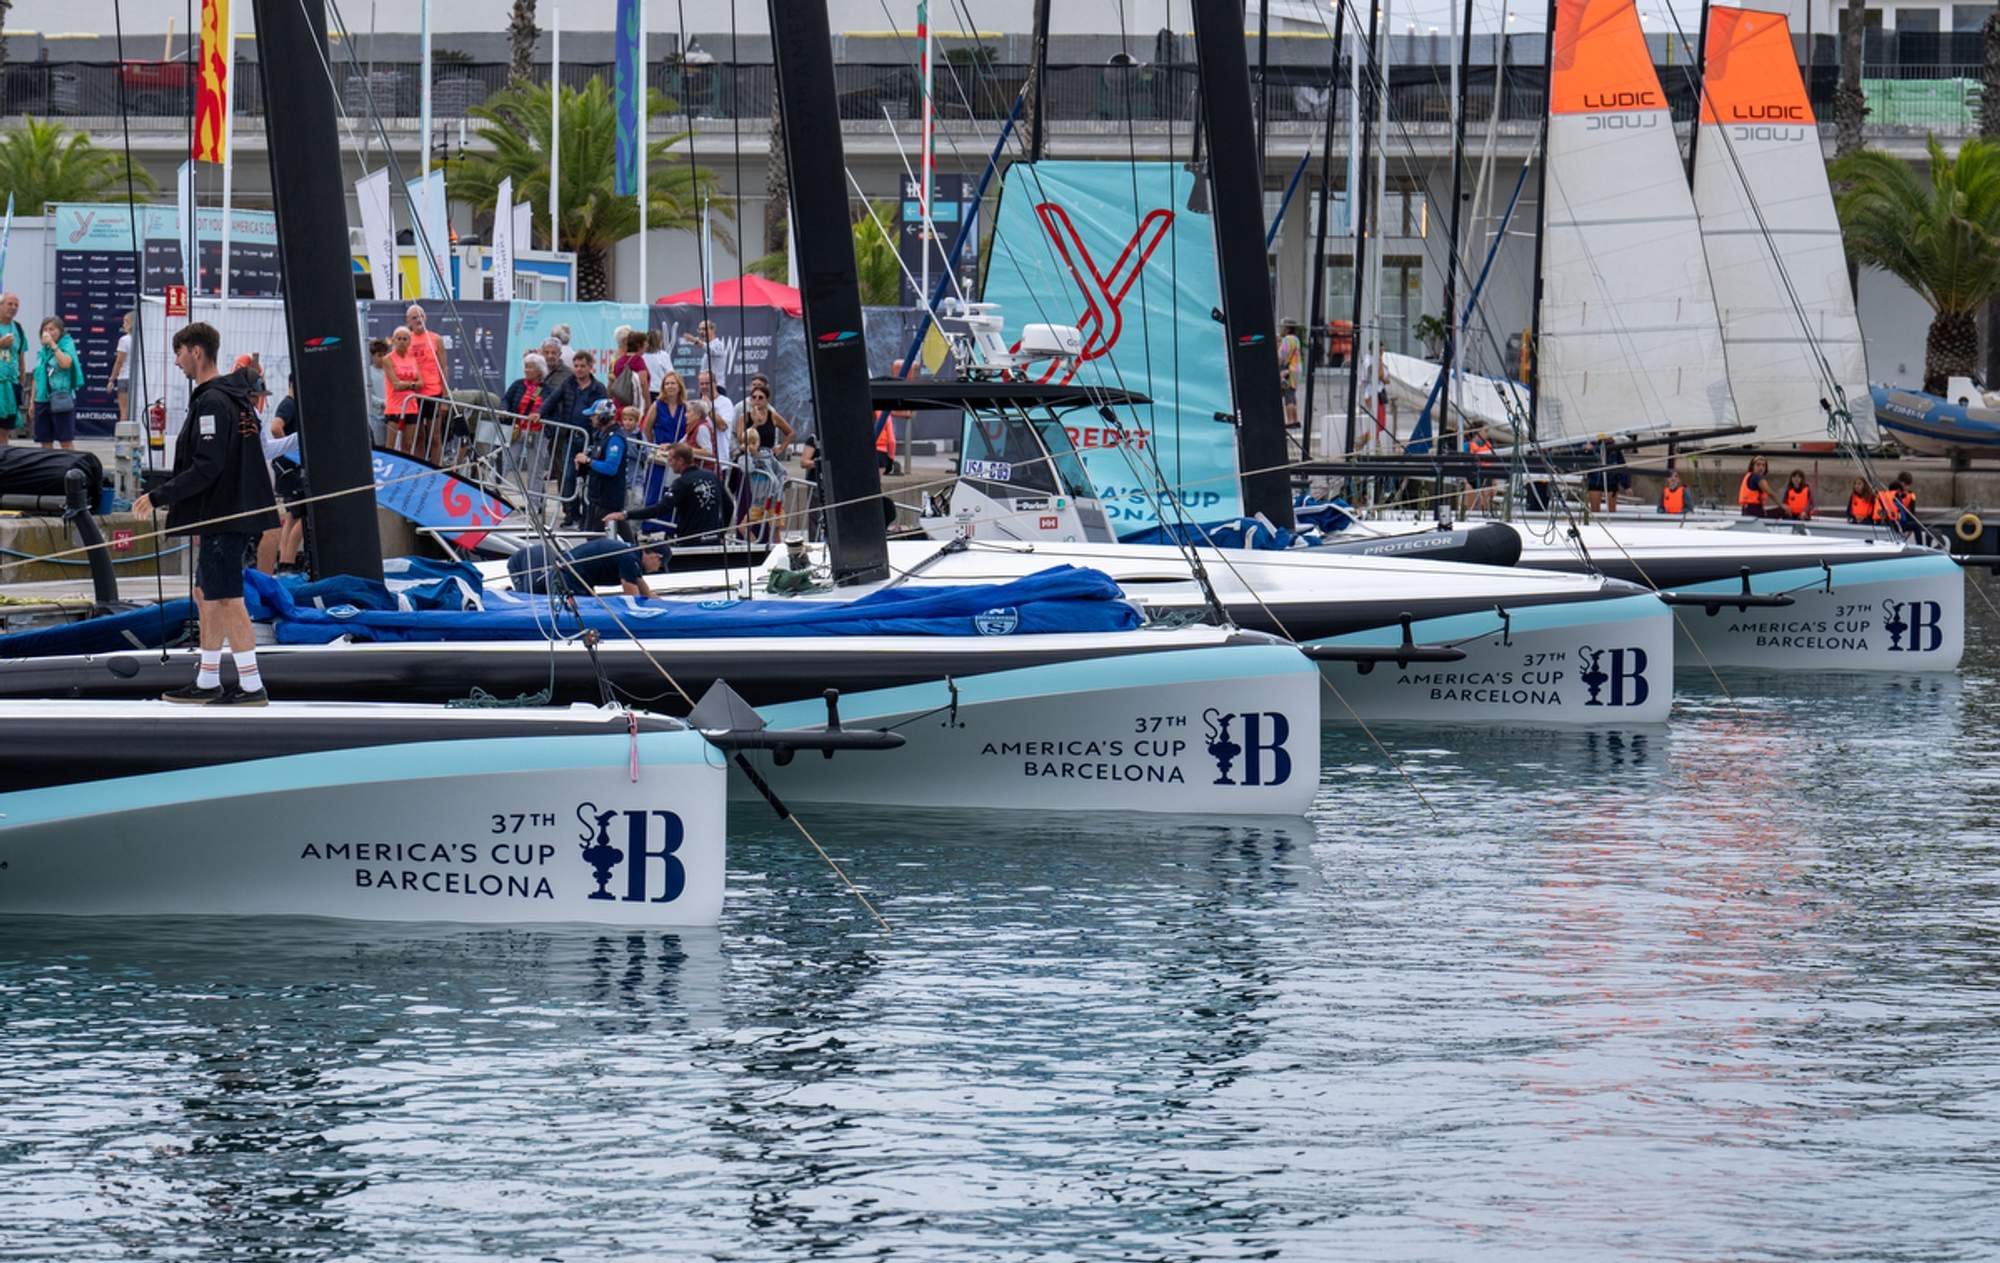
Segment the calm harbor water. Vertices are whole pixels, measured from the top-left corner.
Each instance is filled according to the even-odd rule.
[[[2000,1257],[2000,823],[2000,626],[1974,601],[1975,649],[1961,678],[1682,679],[1672,728],[1629,737],[1383,732],[1421,796],[1360,736],[1332,733],[1315,818],[1288,828],[811,811],[807,816],[896,925],[880,934],[789,830],[740,810],[725,925],[708,934],[528,933],[275,922],[0,922],[0,1257],[27,1259],[1194,1259],[1968,1259]]]

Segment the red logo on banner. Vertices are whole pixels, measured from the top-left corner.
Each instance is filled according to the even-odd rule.
[[[1080,364],[1109,354],[1122,336],[1122,304],[1144,266],[1163,240],[1175,216],[1171,209],[1157,208],[1146,214],[1108,272],[1100,272],[1081,236],[1062,207],[1049,201],[1036,205],[1037,214],[1081,292],[1085,304],[1075,323],[1082,337],[1082,352],[1067,366],[1058,384],[1070,382]],[[1047,381],[1054,377],[1054,365],[1040,380]]]
[[[114,551],[128,551],[133,547],[134,531],[130,529],[113,530],[111,542]]]
[[[166,315],[171,318],[186,318],[189,313],[188,291],[186,285],[166,285],[165,290]]]
[[[1039,529],[1048,530],[1058,529],[1060,521],[1059,516],[1048,515],[1039,517]]]

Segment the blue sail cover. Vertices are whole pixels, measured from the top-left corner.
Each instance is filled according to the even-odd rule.
[[[592,629],[611,639],[904,635],[955,636],[1101,632],[1135,630],[1144,621],[1113,581],[1100,572],[1061,565],[1007,584],[964,587],[888,589],[851,601],[772,599],[697,602],[664,599],[578,597],[577,614],[547,597],[508,591],[487,593],[482,610],[323,608],[292,603],[287,589],[262,575],[250,576],[270,604],[279,643],[326,643],[344,637],[373,642],[481,641],[540,641]]]
[[[319,581],[281,580],[246,569],[245,603],[253,621],[270,621],[276,608],[347,606],[373,610],[477,608],[482,591],[479,571],[463,563],[408,557],[384,562],[385,582],[379,583],[343,575]],[[194,634],[197,614],[192,599],[181,598],[105,616],[0,636],[0,659],[105,653],[175,644]]]
[[[1179,164],[1099,161],[1046,161],[1011,165],[1003,182],[983,297],[1000,304],[1010,345],[1031,322],[1077,326],[1084,340],[1082,360],[1053,379],[1138,391],[1155,400],[1151,406],[1117,409],[1119,427],[1086,410],[1064,418],[1114,529],[1122,538],[1159,525],[1153,506],[1162,478],[1193,520],[1228,518],[1241,513],[1234,427],[1215,418],[1233,415],[1224,330],[1211,316],[1221,302],[1211,217],[1187,209],[1197,179]]]

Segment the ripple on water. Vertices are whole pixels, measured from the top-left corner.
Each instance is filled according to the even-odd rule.
[[[709,933],[526,932],[271,921],[7,922],[0,929],[0,1256],[12,1258],[839,1258],[1012,1259],[1353,1258],[1967,1259],[2000,1255],[1996,1158],[2000,1039],[1994,1018],[2000,674],[1981,651],[1959,679],[1683,677],[1672,727],[1642,734],[1387,733],[1401,772],[1358,735],[1327,735],[1324,785],[1310,820],[1275,826],[815,811],[811,818],[897,927],[880,934],[788,831],[739,813],[725,925]]]

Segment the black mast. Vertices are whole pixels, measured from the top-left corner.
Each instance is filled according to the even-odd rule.
[[[1259,0],[1258,55],[1258,76],[1256,102],[1256,141],[1260,173],[1268,167],[1268,123],[1269,103],[1268,80],[1268,34],[1269,0]]]
[[[1687,174],[1690,185],[1694,182],[1697,146],[1701,130],[1705,89],[1706,40],[1710,22],[1710,0],[1703,0],[1700,12],[1697,48],[1693,51],[1689,74],[1694,91],[1694,112],[1690,125],[1687,161]],[[1807,6],[1808,22],[1811,9]]]
[[[1200,82],[1201,114],[1210,137],[1209,188],[1223,321],[1237,416],[1237,444],[1244,510],[1289,530],[1294,524],[1283,408],[1279,387],[1272,297],[1264,249],[1263,178],[1254,147],[1228,142],[1253,135],[1241,8],[1234,0],[1193,0],[1192,8]]]
[[[1310,460],[1315,418],[1314,403],[1316,375],[1328,335],[1324,307],[1326,237],[1330,206],[1331,162],[1339,90],[1346,6],[1346,0],[1336,0],[1336,24],[1333,42],[1332,63],[1329,77],[1319,196],[1319,213],[1315,236],[1310,321],[1306,346],[1306,378],[1303,389],[1301,449],[1302,459]]]
[[[1354,218],[1353,285],[1351,333],[1353,345],[1350,351],[1345,434],[1347,456],[1351,457],[1356,444],[1357,400],[1363,332],[1362,317],[1365,286],[1364,279],[1373,184],[1367,170],[1371,154],[1376,95],[1374,77],[1379,71],[1375,51],[1380,11],[1379,3],[1369,0],[1369,14],[1365,49],[1356,56],[1356,80],[1361,99],[1360,147],[1356,167],[1355,189],[1349,189],[1349,204],[1357,209]],[[1361,72],[1365,60],[1367,73]]]
[[[343,574],[379,581],[383,577],[364,375],[345,212],[346,197],[333,90],[328,75],[304,68],[327,65],[324,0],[253,0],[289,343],[298,402],[302,463],[315,499],[306,504],[310,569],[317,578]]]
[[[822,0],[769,0],[770,27],[785,148],[809,374],[815,410],[829,555],[836,585],[873,581],[888,577],[886,538],[858,281],[854,252],[827,10]]]
[[[1452,187],[1444,297],[1446,336],[1440,386],[1440,407],[1437,423],[1433,426],[1432,449],[1435,454],[1442,451],[1442,439],[1451,427],[1450,414],[1452,374],[1456,360],[1459,322],[1456,284],[1459,271],[1459,249],[1461,236],[1462,178],[1465,155],[1472,39],[1473,0],[1466,0],[1462,30],[1458,81],[1459,93],[1454,105],[1455,116],[1452,153]]]
[[[1032,33],[1032,58],[1028,110],[1028,157],[1030,162],[1039,162],[1043,155],[1044,133],[1044,109],[1051,0],[1035,0]]]
[[[1537,184],[1533,292],[1527,351],[1528,367],[1528,438],[1530,445],[1538,442],[1539,403],[1542,394],[1539,347],[1544,286],[1543,275],[1544,241],[1547,223],[1549,144],[1552,131],[1553,84],[1558,0],[1548,0],[1544,58],[1545,84]]]

